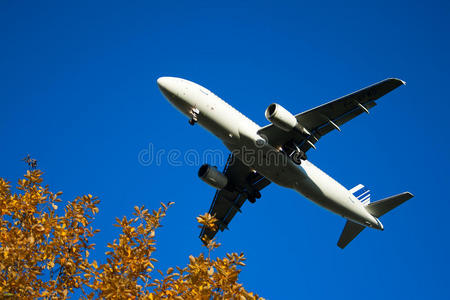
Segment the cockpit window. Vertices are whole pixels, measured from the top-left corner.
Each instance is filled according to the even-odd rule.
[[[206,90],[202,88],[200,88],[200,90],[203,94],[208,95],[209,95],[209,92]]]

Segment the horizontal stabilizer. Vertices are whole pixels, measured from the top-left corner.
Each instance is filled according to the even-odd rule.
[[[413,196],[410,192],[405,192],[400,194],[383,199],[369,204],[365,207],[368,212],[375,217],[379,218],[380,217],[391,210],[408,200],[412,198]]]
[[[365,227],[359,224],[355,223],[351,221],[347,221],[347,222],[341,235],[337,244],[341,249],[343,249],[361,232]]]

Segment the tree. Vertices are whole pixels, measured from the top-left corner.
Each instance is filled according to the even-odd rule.
[[[117,299],[261,299],[256,295],[247,291],[237,281],[245,259],[243,254],[232,253],[223,258],[210,258],[211,251],[220,246],[214,241],[205,241],[208,251],[208,255],[189,256],[189,264],[183,268],[178,267],[170,268],[164,272],[158,270],[155,277],[155,265],[157,261],[152,255],[155,250],[155,235],[168,209],[174,203],[162,204],[160,208],[151,212],[143,207],[135,206],[132,218],[116,219],[116,226],[122,229],[118,239],[109,244],[105,261],[100,263],[93,259],[89,252],[96,246],[90,241],[100,230],[92,228],[95,215],[98,211],[99,200],[91,195],[82,196],[68,202],[62,209],[57,207],[63,203],[60,198],[62,192],[52,193],[47,186],[43,186],[43,174],[39,169],[28,170],[18,182],[17,191],[13,193],[9,182],[0,177],[0,298],[34,298],[63,299],[75,294],[84,299],[102,298]],[[206,214],[196,218],[200,224],[215,228],[217,220],[213,216]]]

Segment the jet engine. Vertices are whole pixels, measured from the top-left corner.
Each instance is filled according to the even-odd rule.
[[[283,107],[280,105],[275,103],[271,103],[268,107],[265,112],[266,119],[282,130],[288,132],[292,130],[297,130],[306,135],[311,134],[304,127],[299,124],[295,116],[293,115]]]
[[[203,164],[199,169],[198,173],[198,177],[209,185],[217,189],[221,189],[225,187],[228,183],[228,178],[221,172],[217,170],[217,168],[207,164]]]

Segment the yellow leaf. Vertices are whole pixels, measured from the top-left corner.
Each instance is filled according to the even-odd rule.
[[[47,264],[47,268],[49,269],[53,268],[55,264],[53,263],[55,262],[51,261]]]

